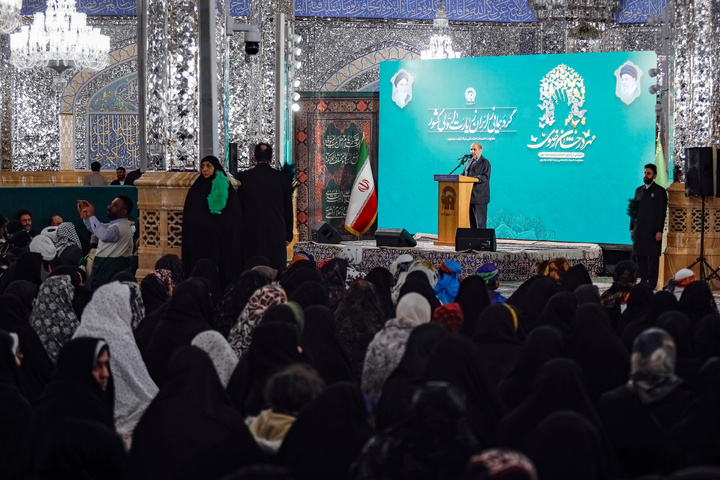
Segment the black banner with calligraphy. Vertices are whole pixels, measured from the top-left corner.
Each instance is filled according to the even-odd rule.
[[[328,223],[346,240],[356,240],[354,236],[345,230],[344,225],[352,187],[355,177],[359,148],[364,134],[367,143],[370,162],[377,190],[382,187],[377,184],[377,93],[336,94],[332,99],[325,95],[300,100],[300,111],[294,115],[295,139],[294,162],[297,166],[299,183],[297,201],[297,217],[299,241],[312,240],[312,226],[321,221]],[[372,227],[363,237],[372,238],[376,226]]]

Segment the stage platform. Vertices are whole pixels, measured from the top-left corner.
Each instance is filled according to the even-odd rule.
[[[604,267],[603,249],[597,244],[501,239],[497,239],[497,251],[476,251],[456,252],[454,247],[433,245],[437,236],[425,234],[415,234],[417,246],[404,248],[386,247],[377,247],[375,240],[367,240],[344,242],[338,245],[322,244],[314,242],[299,242],[294,245],[293,252],[304,251],[312,255],[316,261],[325,258],[343,257],[349,259],[353,265],[360,273],[365,274],[373,268],[379,266],[388,268],[399,255],[410,254],[416,259],[423,259],[438,265],[447,260],[455,260],[463,266],[462,276],[473,273],[484,263],[493,262],[499,267],[502,281],[523,281],[531,276],[533,264],[558,257],[565,257],[571,266],[581,263],[586,267],[591,276],[601,275]]]

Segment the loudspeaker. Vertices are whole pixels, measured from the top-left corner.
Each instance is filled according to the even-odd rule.
[[[238,154],[238,143],[229,143],[229,169],[231,174],[235,177],[237,177],[238,170],[237,166]]]
[[[404,229],[377,229],[375,232],[375,237],[377,247],[383,246],[388,247],[413,247],[418,244],[411,234]]]
[[[340,244],[342,239],[339,233],[331,226],[328,223],[320,221],[315,224],[312,228],[313,233],[316,238],[316,243],[327,244]]]
[[[695,147],[686,149],[685,170],[685,188],[687,196],[711,196],[719,194],[717,187],[718,183],[718,175],[716,150],[712,147]]]
[[[458,251],[474,250],[483,251],[496,251],[496,238],[494,229],[462,228],[457,228],[455,239],[455,250]]]

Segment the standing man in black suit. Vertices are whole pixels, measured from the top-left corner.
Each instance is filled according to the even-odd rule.
[[[491,167],[490,163],[486,158],[482,156],[482,147],[478,142],[471,145],[471,158],[465,168],[463,174],[465,176],[477,178],[479,181],[473,185],[470,204],[470,214],[471,226],[484,229],[486,228],[487,218],[487,206],[490,200],[490,188],[489,184],[491,172]]]
[[[290,181],[286,175],[271,166],[272,156],[272,147],[266,143],[260,143],[255,148],[254,155],[256,166],[239,174],[240,185],[238,194],[243,212],[243,229],[242,227],[244,267],[248,269],[248,260],[256,256],[266,256],[271,267],[281,272],[285,269],[287,261],[286,247],[293,238],[293,217]]]
[[[636,189],[634,199],[639,202],[637,209],[637,217],[631,220],[630,228],[631,238],[633,242],[633,255],[639,267],[638,273],[642,280],[648,282],[653,288],[657,288],[659,265],[659,258],[661,253],[662,237],[665,222],[667,205],[667,193],[665,189],[654,182],[657,175],[657,167],[653,164],[646,164],[644,168],[644,184]]]

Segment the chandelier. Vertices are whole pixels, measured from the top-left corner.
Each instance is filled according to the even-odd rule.
[[[453,50],[451,37],[447,35],[448,21],[444,7],[443,0],[439,0],[438,7],[436,13],[436,17],[433,21],[433,27],[437,32],[431,36],[429,48],[421,51],[421,59],[461,58],[461,52],[457,52]]]
[[[36,12],[31,25],[22,26],[20,31],[10,35],[11,64],[20,69],[50,68],[60,73],[69,68],[83,69],[95,71],[105,68],[109,63],[110,38],[101,34],[98,28],[86,26],[87,14],[75,11],[74,0],[49,0],[46,12]]]
[[[0,0],[0,33],[7,34],[11,33],[17,29],[21,22],[20,14],[22,6],[22,0]]]

